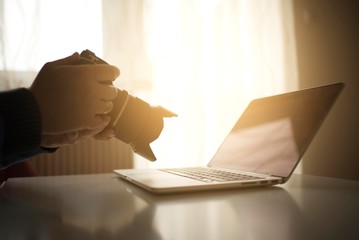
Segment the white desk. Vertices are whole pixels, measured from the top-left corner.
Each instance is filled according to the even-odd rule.
[[[118,179],[115,174],[99,174],[91,175],[25,178],[10,179],[0,193],[0,239],[146,239],[183,240],[194,239],[198,240],[254,239],[359,239],[359,182],[302,175],[294,175],[288,183],[279,187],[272,187],[226,191],[158,196],[150,194]]]

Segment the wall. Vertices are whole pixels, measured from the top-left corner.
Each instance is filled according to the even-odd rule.
[[[359,100],[359,1],[351,0],[293,0],[294,4],[298,62],[299,72],[299,88],[304,88],[336,82],[344,82],[346,86],[334,107],[318,133],[304,157],[303,164],[303,173],[359,180],[359,110],[358,106]]]

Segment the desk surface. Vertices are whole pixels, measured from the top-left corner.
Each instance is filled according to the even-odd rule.
[[[117,178],[115,174],[87,175],[25,178],[10,179],[0,193],[0,239],[9,239],[144,239],[148,240],[157,239],[172,240],[207,239],[277,239],[359,239],[359,182],[303,175],[293,175],[289,182],[282,186],[238,190],[158,196],[146,192]]]

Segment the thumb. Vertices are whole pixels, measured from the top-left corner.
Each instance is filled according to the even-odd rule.
[[[79,53],[76,52],[71,55],[67,57],[51,62],[49,63],[53,66],[69,65],[76,64],[79,60]]]

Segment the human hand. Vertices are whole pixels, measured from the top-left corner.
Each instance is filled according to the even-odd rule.
[[[41,146],[43,147],[50,148],[55,148],[67,145],[74,144],[80,141],[92,136],[97,140],[110,140],[114,135],[114,130],[112,129],[108,129],[102,130],[102,128],[100,128],[96,130],[82,130],[65,133],[61,134],[53,135],[43,135],[42,138]]]
[[[92,65],[77,65],[79,58],[79,54],[75,53],[69,57],[52,62],[46,63],[40,71],[30,89],[39,105],[41,115],[42,127],[42,135],[47,139],[56,139],[61,143],[65,140],[69,140],[69,133],[74,132],[87,133],[78,135],[85,136],[89,136],[90,133],[95,135],[105,128],[110,120],[103,115],[108,113],[112,110],[113,104],[111,100],[115,99],[117,95],[117,89],[108,82],[116,79],[119,75],[119,70],[114,66],[102,64]]]

